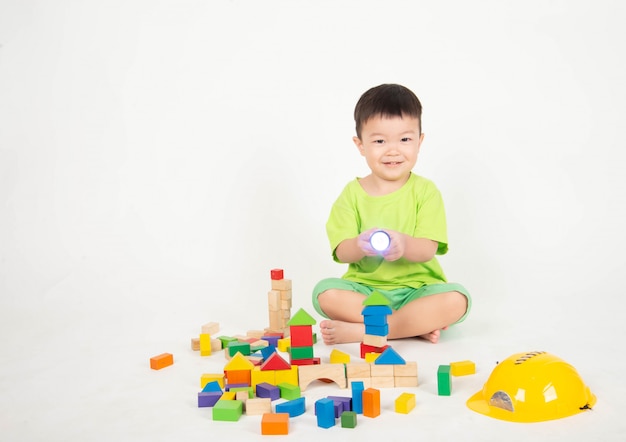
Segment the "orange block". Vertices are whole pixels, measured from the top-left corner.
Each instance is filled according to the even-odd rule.
[[[376,417],[380,415],[380,390],[372,388],[368,388],[363,391],[362,396],[363,411],[363,415],[369,417]]]
[[[266,413],[262,415],[261,426],[261,435],[287,435],[289,427],[289,413]]]
[[[173,355],[169,353],[163,353],[163,354],[150,358],[150,365],[151,369],[158,370],[168,366],[173,365]]]

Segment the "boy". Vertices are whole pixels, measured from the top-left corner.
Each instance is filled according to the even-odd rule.
[[[471,306],[471,297],[462,285],[448,283],[435,255],[446,253],[448,248],[444,207],[440,193],[432,182],[412,173],[424,135],[421,131],[421,102],[408,88],[393,84],[383,84],[369,90],[362,95],[355,108],[356,136],[352,139],[372,172],[365,177],[349,182],[332,207],[326,228],[335,262],[349,263],[347,272],[340,278],[323,279],[313,290],[313,303],[316,310],[327,319],[320,323],[321,334],[326,345],[362,341],[365,330],[361,313],[364,299],[376,289],[390,300],[393,314],[388,317],[389,339],[419,336],[433,343],[438,342],[441,329],[464,320]],[[383,230],[389,237],[389,246],[382,252],[373,247],[370,238],[377,230]]]

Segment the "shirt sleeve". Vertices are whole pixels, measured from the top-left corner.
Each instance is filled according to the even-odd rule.
[[[421,197],[418,203],[414,237],[425,238],[438,242],[438,248],[436,254],[441,255],[447,253],[448,249],[447,226],[446,221],[445,209],[442,196],[439,190],[431,183]]]
[[[360,232],[360,223],[358,217],[358,213],[355,208],[355,204],[349,190],[349,186],[346,186],[333,205],[326,225],[327,234],[330,244],[331,251],[333,258],[336,262],[340,262],[336,256],[336,248],[343,240],[357,236]]]

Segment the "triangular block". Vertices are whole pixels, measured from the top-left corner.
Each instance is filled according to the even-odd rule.
[[[392,347],[388,346],[380,355],[374,362],[375,365],[403,365],[407,363]]]
[[[235,370],[251,370],[254,366],[241,352],[237,352],[232,358],[229,362],[224,368],[224,371]]]
[[[391,304],[391,303],[387,297],[385,297],[382,293],[378,291],[374,291],[363,301],[363,305],[369,306],[376,305],[385,305],[387,306]]]
[[[270,356],[260,367],[261,371],[274,370],[287,370],[291,369],[291,365],[285,360],[276,352],[273,352]]]
[[[311,326],[316,324],[316,320],[311,316],[303,309],[301,307],[291,318],[287,324],[288,326],[311,325]]]

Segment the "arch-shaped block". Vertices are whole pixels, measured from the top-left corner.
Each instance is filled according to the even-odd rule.
[[[320,379],[328,379],[336,383],[341,388],[347,388],[347,383],[345,369],[345,364],[317,364],[315,365],[303,365],[298,367],[299,384],[301,391],[304,391],[312,381]]]

